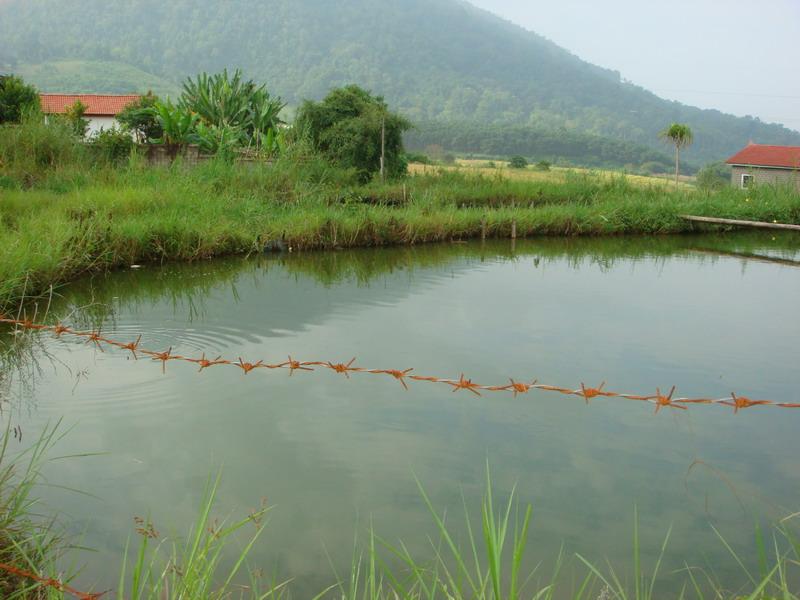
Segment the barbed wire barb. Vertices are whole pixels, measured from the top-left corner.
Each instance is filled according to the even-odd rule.
[[[166,362],[171,361],[181,361],[199,365],[198,373],[215,366],[234,366],[246,375],[257,369],[287,369],[290,377],[297,371],[313,372],[319,367],[343,375],[350,380],[351,373],[361,373],[388,376],[399,382],[405,390],[409,390],[408,381],[448,385],[453,393],[464,390],[480,397],[483,392],[511,393],[515,398],[521,394],[528,394],[533,390],[583,398],[587,405],[594,398],[613,398],[654,403],[656,415],[664,406],[687,411],[687,405],[710,405],[732,407],[735,415],[742,409],[758,406],[768,406],[784,408],[800,408],[800,401],[754,400],[732,392],[729,396],[717,399],[706,397],[691,398],[674,396],[677,387],[673,386],[665,396],[658,387],[654,396],[608,391],[604,380],[598,387],[587,387],[582,381],[579,390],[539,383],[538,378],[527,384],[509,377],[509,383],[504,385],[482,385],[461,374],[458,380],[417,374],[414,369],[371,369],[355,366],[356,357],[346,363],[325,361],[300,361],[289,355],[286,362],[275,364],[266,363],[262,360],[248,361],[240,356],[236,362],[219,356],[210,360],[204,352],[199,359],[173,354],[172,346],[165,351],[154,351],[141,347],[142,335],[132,342],[122,342],[102,336],[100,329],[89,331],[78,331],[60,322],[53,325],[35,323],[28,318],[0,318],[0,323],[16,327],[15,332],[22,330],[51,332],[59,339],[72,337],[93,345],[103,353],[105,344],[131,353],[135,360],[141,354],[161,363],[162,373],[166,373]]]

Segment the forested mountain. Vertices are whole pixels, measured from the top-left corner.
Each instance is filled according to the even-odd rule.
[[[618,168],[623,166],[632,171],[653,172],[668,172],[674,168],[674,158],[670,157],[665,147],[655,149],[634,143],[581,132],[511,124],[480,124],[461,122],[421,122],[405,136],[406,147],[413,151],[426,152],[433,146],[440,146],[448,151],[470,154],[482,157],[521,156],[537,161],[545,160],[556,164],[606,168]],[[684,160],[684,172],[693,173],[699,167],[695,164],[686,165]]]
[[[590,65],[547,40],[459,0],[138,0],[0,0],[0,65],[32,74],[33,82],[51,90],[57,83],[63,91],[131,91],[147,87],[150,76],[166,88],[197,72],[239,67],[294,105],[304,98],[320,99],[331,87],[354,82],[381,94],[412,120],[519,126],[608,137],[668,151],[657,139],[658,131],[672,121],[687,122],[695,132],[695,145],[685,155],[696,162],[723,159],[749,141],[800,144],[800,134],[779,126],[666,101],[621,79],[617,72]],[[105,70],[114,72],[113,89],[99,90]],[[129,72],[128,90],[119,76]],[[64,60],[74,68],[64,71]],[[74,90],[62,89],[70,81]]]

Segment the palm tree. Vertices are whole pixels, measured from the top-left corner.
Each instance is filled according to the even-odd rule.
[[[675,159],[676,163],[675,170],[675,183],[678,184],[679,179],[680,149],[691,145],[693,141],[693,134],[688,125],[676,123],[674,123],[659,133],[659,137],[675,146]]]

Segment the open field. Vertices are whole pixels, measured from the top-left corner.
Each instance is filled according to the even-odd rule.
[[[674,176],[668,175],[657,175],[647,176],[624,173],[620,171],[552,166],[547,170],[537,170],[533,164],[524,169],[511,169],[507,161],[474,159],[457,159],[455,165],[427,165],[416,163],[409,165],[409,172],[413,174],[422,174],[435,172],[439,169],[489,177],[500,177],[525,181],[536,181],[563,182],[571,174],[585,175],[594,177],[610,179],[616,177],[623,177],[632,184],[644,186],[653,185],[674,184]],[[692,187],[696,177],[681,175],[680,180],[680,186],[685,188]]]

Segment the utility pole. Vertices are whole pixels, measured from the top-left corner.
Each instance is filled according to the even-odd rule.
[[[381,146],[380,169],[380,175],[382,183],[385,182],[385,115],[382,116],[381,131]]]

